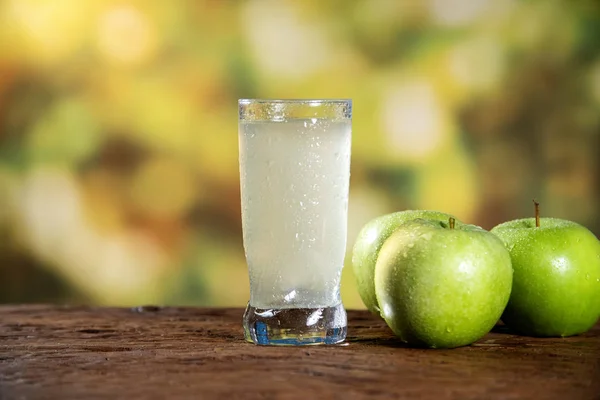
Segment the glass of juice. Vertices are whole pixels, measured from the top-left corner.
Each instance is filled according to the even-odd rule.
[[[250,282],[250,299],[243,317],[245,340],[262,345],[338,344],[346,338],[347,319],[340,295],[340,281],[346,249],[348,199],[350,168],[352,101],[347,99],[331,100],[276,100],[242,99],[239,103],[239,158],[241,193],[243,240]]]

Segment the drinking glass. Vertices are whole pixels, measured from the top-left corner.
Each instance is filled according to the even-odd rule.
[[[245,340],[262,345],[334,344],[344,340],[347,332],[347,318],[340,296],[340,281],[346,249],[348,199],[350,168],[352,100],[276,100],[242,99],[239,103],[239,163],[240,169],[243,241],[250,282],[250,299],[243,317]]]

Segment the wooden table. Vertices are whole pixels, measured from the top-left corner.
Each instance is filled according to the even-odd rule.
[[[290,347],[262,347],[247,343],[242,338],[240,309],[162,308],[149,306],[131,309],[40,306],[0,306],[0,399],[179,398],[345,399],[350,398],[513,399],[600,399],[600,324],[585,335],[562,339],[539,339],[516,336],[500,326],[474,345],[451,350],[434,350],[407,348],[394,337],[382,321],[364,311],[349,311],[349,336],[346,344],[334,346]]]

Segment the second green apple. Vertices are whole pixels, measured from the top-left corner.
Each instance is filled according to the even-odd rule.
[[[376,297],[383,317],[388,325],[400,339],[412,345],[440,348],[451,348],[471,344],[489,332],[499,319],[508,302],[511,291],[513,272],[509,253],[502,242],[493,234],[477,226],[462,224],[454,226],[454,220],[443,222],[418,219],[401,224],[383,244],[376,262],[374,282]]]

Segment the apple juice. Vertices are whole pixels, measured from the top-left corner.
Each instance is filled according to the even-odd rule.
[[[243,238],[251,289],[250,305],[259,309],[277,309],[334,307],[340,304],[339,284],[346,249],[348,196],[349,186],[351,142],[351,120],[311,119],[287,119],[283,121],[241,121],[239,128],[240,167]]]

